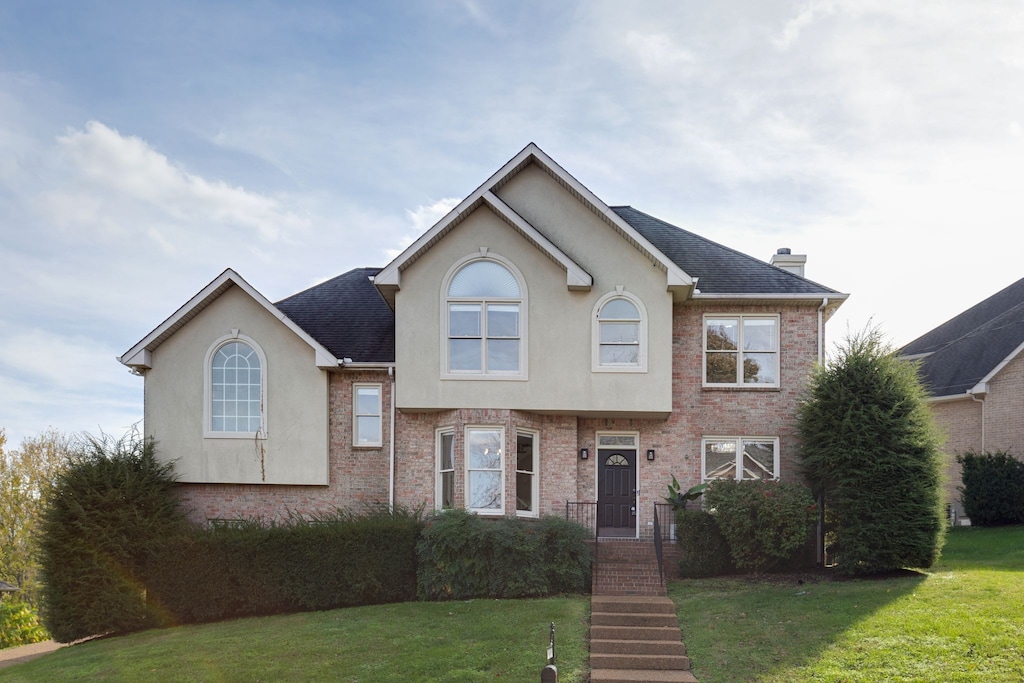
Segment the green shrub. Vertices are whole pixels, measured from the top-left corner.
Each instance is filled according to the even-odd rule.
[[[179,533],[184,523],[173,489],[172,465],[156,461],[153,442],[131,434],[117,441],[105,435],[100,438],[88,437],[73,454],[70,464],[57,475],[55,485],[47,492],[42,515],[40,547],[44,592],[44,621],[52,636],[61,643],[99,634],[129,632],[159,624],[159,615],[147,605],[143,571],[151,554],[167,539]]]
[[[679,545],[680,557],[679,562],[680,576],[684,578],[697,578],[722,575],[732,573],[735,569],[732,560],[729,545],[718,526],[715,516],[703,511],[679,509],[675,512],[676,528],[676,538]]]
[[[799,409],[799,429],[803,444],[801,451],[805,474],[815,491],[823,495],[829,548],[841,572],[848,574],[879,573],[907,567],[928,568],[936,561],[943,543],[946,525],[941,486],[941,462],[940,441],[914,363],[901,358],[883,342],[879,331],[871,330],[847,339],[829,366],[816,368],[812,374],[807,394]]]
[[[992,453],[981,453],[969,452],[956,457],[962,468],[962,499],[966,515],[970,518],[972,525],[993,526],[1024,523],[1024,463],[1003,450]]]
[[[589,582],[590,552],[585,539],[590,535],[582,527],[558,518],[545,518],[541,520],[507,519],[486,519],[462,510],[450,510],[436,515],[427,523],[417,547],[417,593],[421,599],[464,599],[478,597],[508,598],[541,596],[564,592],[584,592]]]
[[[252,522],[229,528],[194,529],[170,541],[153,557],[148,573],[149,597],[173,623],[192,623],[237,617],[412,600],[416,595],[415,547],[422,525],[417,514],[400,511],[395,514],[379,513],[356,515],[340,512],[307,521],[297,517],[278,524],[264,525]]]
[[[717,480],[710,485],[706,492],[706,507],[713,516],[729,546],[732,559],[739,570],[756,572],[785,570],[799,567],[804,561],[817,509],[809,488],[799,484],[768,480],[743,481]]]
[[[39,624],[37,616],[28,603],[20,600],[9,598],[0,599],[0,649],[41,642],[49,638],[48,632]]]

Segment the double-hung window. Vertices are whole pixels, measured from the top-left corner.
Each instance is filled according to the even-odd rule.
[[[742,315],[738,316],[710,315],[704,318],[704,385],[709,386],[779,386],[779,317],[775,316]]]
[[[504,429],[500,427],[468,427],[466,431],[465,443],[467,479],[467,510],[481,514],[504,514]]]
[[[518,277],[506,265],[490,258],[473,260],[459,268],[450,279],[445,297],[446,315],[446,350],[445,367],[447,376],[523,376],[524,352],[523,288]]]
[[[722,479],[755,480],[777,479],[779,475],[779,439],[771,437],[708,437],[703,439],[702,448],[703,480]]]
[[[451,428],[437,431],[436,441],[437,457],[437,467],[435,501],[435,508],[441,510],[455,508],[455,481],[454,432]]]
[[[520,516],[538,516],[538,436],[535,432],[519,430],[516,434],[516,514]]]
[[[636,298],[624,292],[621,287],[617,287],[616,291],[601,298],[595,306],[593,337],[594,341],[592,370],[599,372],[643,372],[646,368],[646,315],[642,303]]]
[[[382,445],[382,417],[381,384],[355,384],[353,388],[353,442],[355,446],[373,447]]]

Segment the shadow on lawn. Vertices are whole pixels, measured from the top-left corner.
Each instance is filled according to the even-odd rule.
[[[685,643],[696,675],[703,683],[750,680],[773,671],[800,666],[816,658],[854,624],[863,620],[888,604],[915,591],[927,577],[921,573],[907,570],[860,579],[836,576],[826,570],[821,572],[682,580],[669,584],[669,597],[675,602]]]

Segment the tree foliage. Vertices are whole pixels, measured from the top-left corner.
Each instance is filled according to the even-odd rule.
[[[173,491],[171,464],[156,461],[154,443],[132,432],[118,440],[104,434],[99,438],[88,436],[75,448],[69,465],[58,473],[55,483],[46,496],[41,529],[41,560],[44,583],[44,623],[55,639],[66,642],[97,634],[129,632],[157,624],[155,610],[147,605],[142,580],[145,563],[159,544],[180,531],[185,522]]]
[[[1024,463],[1006,451],[978,453],[971,451],[957,457],[962,469],[962,498],[965,512],[974,526],[993,526],[1024,523]]]
[[[57,473],[67,460],[70,447],[70,439],[58,430],[51,429],[33,438],[25,439],[19,450],[5,450],[6,434],[0,428],[0,579],[19,586],[18,598],[38,607],[41,590],[36,542],[43,497],[53,482]]]
[[[803,442],[802,455],[806,476],[816,491],[824,495],[829,548],[844,574],[878,573],[908,567],[928,568],[937,560],[943,541],[945,528],[940,481],[940,441],[925,399],[926,395],[913,363],[901,358],[884,342],[879,331],[872,328],[847,337],[831,364],[816,368],[799,411],[799,429]]]

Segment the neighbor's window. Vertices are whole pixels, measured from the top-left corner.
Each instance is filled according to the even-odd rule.
[[[704,385],[750,386],[779,386],[779,318],[775,316],[709,316],[705,318],[704,353]]]
[[[217,346],[209,358],[208,383],[208,412],[207,435],[223,435],[240,436],[258,434],[264,427],[264,370],[261,356],[255,345],[233,338]]]
[[[381,384],[354,384],[353,389],[353,442],[355,446],[382,446],[382,417]]]
[[[503,264],[491,259],[477,259],[461,267],[450,280],[446,294],[447,324],[447,375],[521,375],[523,368],[524,342],[522,312],[524,306],[522,285],[514,273]]]
[[[467,508],[471,511],[483,514],[502,514],[504,510],[504,428],[484,428],[474,427],[466,429],[465,447],[467,478]]]
[[[516,441],[517,450],[516,457],[516,510],[518,516],[538,516],[538,438],[536,433],[523,431],[518,431]]]
[[[779,439],[770,437],[711,437],[703,439],[702,445],[703,459],[703,480],[720,479],[760,480],[769,479],[777,479],[779,475]]]
[[[646,365],[646,321],[642,305],[639,300],[625,293],[619,288],[618,292],[606,296],[599,301],[596,308],[594,336],[595,348],[593,369],[597,371],[632,371],[643,370]]]
[[[454,487],[455,483],[454,446],[454,430],[438,430],[436,440],[436,460],[437,466],[435,500],[435,508],[441,510],[454,508],[455,504],[455,494]]]

